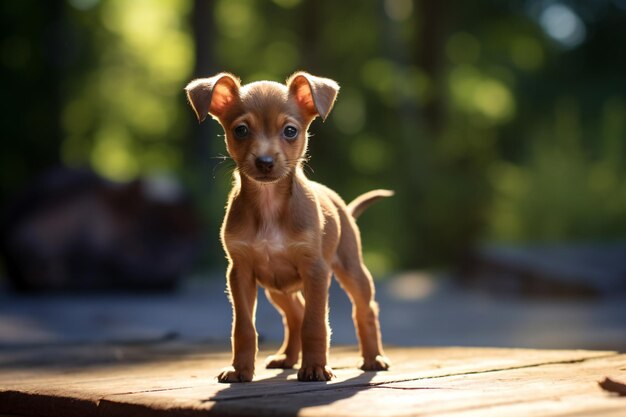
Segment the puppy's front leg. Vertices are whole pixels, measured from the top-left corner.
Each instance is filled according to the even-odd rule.
[[[252,380],[254,373],[254,367],[257,351],[257,336],[255,326],[255,318],[257,287],[252,272],[231,264],[228,269],[228,284],[233,310],[232,345],[233,358],[231,367],[224,368],[218,376],[218,380],[225,383],[236,382],[248,382]]]
[[[328,310],[328,291],[331,275],[331,271],[323,262],[319,262],[304,270],[302,274],[305,300],[305,308],[302,326],[302,364],[298,374],[298,381],[327,381],[334,377],[332,370],[327,364],[328,359],[329,339]]]

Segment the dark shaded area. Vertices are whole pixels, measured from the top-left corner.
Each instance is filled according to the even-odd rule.
[[[622,243],[590,243],[588,244],[573,244],[522,246],[485,246],[478,248],[460,270],[459,276],[464,283],[476,287],[491,290],[498,294],[519,295],[530,297],[557,297],[561,298],[608,297],[626,293],[626,245]]]
[[[602,381],[598,382],[599,386],[606,391],[616,394],[618,396],[626,396],[626,384],[622,382],[617,381],[607,377]]]
[[[22,291],[122,289],[161,290],[173,288],[181,277],[190,270],[198,251],[198,232],[200,224],[193,207],[178,184],[162,179],[139,179],[129,183],[114,183],[103,179],[90,171],[77,171],[58,169],[44,174],[24,191],[22,196],[14,201],[3,220],[0,251],[5,258],[8,277],[15,288]]]

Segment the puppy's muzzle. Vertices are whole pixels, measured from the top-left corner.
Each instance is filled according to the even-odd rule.
[[[265,175],[269,174],[272,170],[274,166],[274,158],[270,156],[260,156],[255,159],[255,165],[259,172]]]

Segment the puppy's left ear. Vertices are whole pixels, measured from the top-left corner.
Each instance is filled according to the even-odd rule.
[[[287,81],[287,85],[289,89],[289,94],[293,96],[298,104],[305,114],[314,117],[318,115],[325,121],[333,106],[339,89],[339,85],[331,79],[314,76],[305,72],[295,72]]]
[[[220,119],[226,113],[228,109],[239,97],[240,80],[232,74],[226,73],[220,73],[212,77],[193,80],[185,88],[189,102],[193,109],[197,117],[199,122],[204,121],[208,113]]]

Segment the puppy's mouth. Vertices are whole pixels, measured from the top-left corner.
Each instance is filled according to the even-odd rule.
[[[283,176],[279,176],[267,174],[259,174],[252,177],[255,181],[265,183],[272,183],[277,181],[281,179],[282,177]]]
[[[241,169],[241,171],[245,176],[254,181],[261,183],[273,183],[278,181],[284,178],[288,173],[288,171],[279,169],[266,173],[260,172],[256,169]]]

